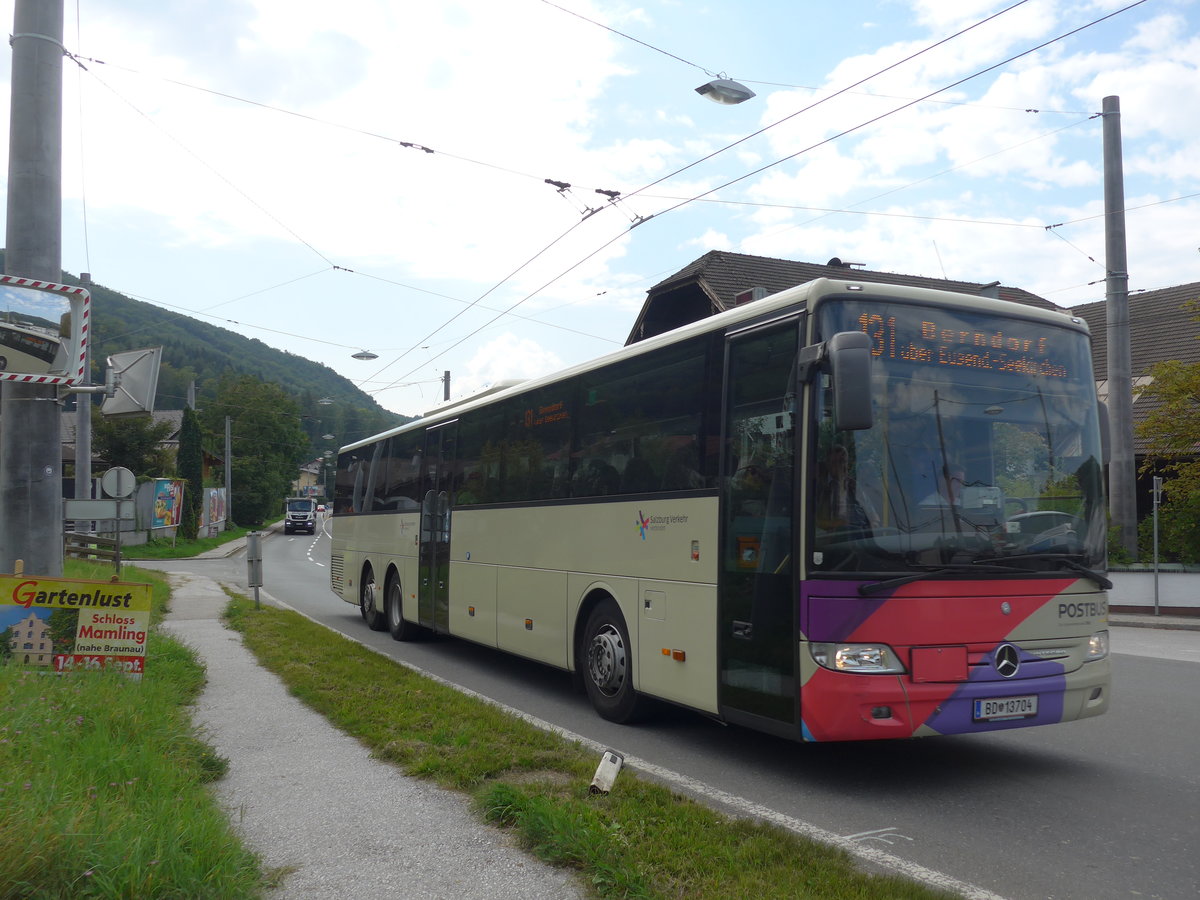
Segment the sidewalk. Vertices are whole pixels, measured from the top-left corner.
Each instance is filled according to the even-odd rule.
[[[274,675],[259,666],[237,633],[226,629],[218,619],[229,598],[211,577],[172,574],[173,600],[163,628],[196,650],[207,670],[207,684],[193,716],[208,742],[231,763],[227,776],[215,785],[215,794],[250,847],[261,855],[265,868],[283,870],[282,887],[268,894],[275,900],[342,897],[376,900],[384,898],[514,898],[584,898],[571,872],[546,865],[518,849],[505,833],[476,819],[464,796],[403,775],[398,768],[372,760],[365,748],[290,695]]]
[[[1145,628],[1155,628],[1169,630],[1195,630],[1200,631],[1200,616],[1156,615],[1152,613],[1109,613],[1109,625]]]

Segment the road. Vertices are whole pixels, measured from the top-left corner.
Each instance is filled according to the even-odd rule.
[[[1066,900],[1070,898],[1188,898],[1200,896],[1200,753],[1196,749],[1200,731],[1200,632],[1114,628],[1112,637],[1115,695],[1108,715],[1058,727],[1026,729],[992,735],[864,744],[798,744],[720,724],[683,710],[666,709],[656,721],[628,728],[599,719],[566,674],[461,641],[440,639],[404,644],[367,629],[357,611],[328,591],[329,538],[276,534],[264,541],[264,590],[327,626],[403,661],[599,743],[740,799],[740,807],[804,822],[981,889],[974,896],[1029,900]],[[246,584],[243,558],[165,563],[155,567],[206,574],[231,583]]]

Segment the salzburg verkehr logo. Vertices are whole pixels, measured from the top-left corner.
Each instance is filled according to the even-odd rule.
[[[641,538],[644,542],[646,540],[648,531],[650,526],[650,518],[643,515],[643,513],[639,510],[637,523],[636,524],[639,530]]]

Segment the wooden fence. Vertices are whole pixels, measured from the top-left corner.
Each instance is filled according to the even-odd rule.
[[[68,532],[64,536],[64,556],[73,558],[111,561],[115,566],[120,567],[120,546],[117,540],[93,535]]]

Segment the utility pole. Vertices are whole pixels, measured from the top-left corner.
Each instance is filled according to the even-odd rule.
[[[1111,520],[1117,527],[1122,546],[1136,559],[1137,551],[1136,476],[1132,421],[1132,389],[1128,279],[1119,96],[1102,98],[1106,264],[1107,377],[1111,448],[1108,482]]]
[[[15,0],[12,46],[12,64],[5,273],[61,283],[61,181],[63,46],[63,0]],[[24,561],[25,572],[60,577],[63,571],[61,418],[57,386],[9,382],[0,391],[0,572],[13,572],[16,559]]]
[[[225,416],[224,452],[224,469],[226,496],[226,529],[230,528],[233,521],[232,514],[232,452],[231,429],[231,417]]]

